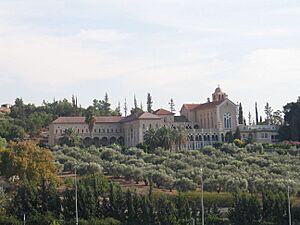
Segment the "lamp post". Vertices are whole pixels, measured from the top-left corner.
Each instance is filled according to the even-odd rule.
[[[76,170],[76,166],[75,168],[75,209],[76,221],[76,225],[78,225],[79,221],[78,220],[78,205],[77,190],[77,183]]]
[[[200,169],[201,173],[201,205],[202,219],[202,225],[204,225],[204,209],[203,194],[203,185],[204,187],[203,182],[203,170],[202,168]]]
[[[289,184],[287,188],[288,196],[288,211],[289,221],[289,225],[292,225],[291,214],[291,206],[290,199],[290,195]]]

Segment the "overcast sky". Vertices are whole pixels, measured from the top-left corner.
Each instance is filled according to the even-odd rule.
[[[107,91],[113,106],[119,101],[123,104],[125,97],[132,106],[134,93],[145,106],[147,91],[153,95],[154,108],[161,107],[167,108],[170,98],[174,98],[177,111],[183,103],[204,103],[219,84],[233,102],[242,102],[246,111],[254,112],[254,104],[257,100],[261,113],[267,101],[275,109],[280,109],[288,102],[295,101],[300,94],[300,0],[293,0],[172,0],[43,0],[0,0],[0,103],[12,103],[16,97],[22,97],[25,102],[41,104],[42,100],[52,101],[52,99],[71,98],[72,94],[78,95],[79,103],[85,106],[91,103],[94,98],[102,98]]]

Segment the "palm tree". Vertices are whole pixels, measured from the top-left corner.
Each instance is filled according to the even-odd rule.
[[[147,131],[146,132],[144,136],[144,140],[145,142],[148,146],[150,150],[151,150],[155,149],[158,145],[158,142],[157,133],[154,129],[150,129]]]
[[[180,126],[175,130],[174,129],[175,141],[176,144],[178,149],[181,150],[183,144],[184,145],[188,140],[188,135],[187,131],[184,127]]]
[[[89,113],[88,111],[85,118],[85,122],[88,126],[89,131],[91,134],[94,128],[95,122],[96,124],[96,119],[93,115],[93,113],[89,111]]]
[[[71,128],[64,130],[63,136],[60,139],[60,144],[65,144],[72,147],[75,146],[76,146],[80,145],[81,139],[79,135]]]
[[[160,143],[159,145],[171,151],[173,146],[175,142],[175,136],[173,130],[169,128],[163,127],[157,131],[157,133],[158,137],[160,141]]]

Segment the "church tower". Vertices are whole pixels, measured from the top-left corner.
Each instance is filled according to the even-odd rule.
[[[212,95],[212,99],[214,102],[217,101],[221,101],[228,98],[228,95],[221,90],[220,86],[219,85],[215,90],[215,91]]]

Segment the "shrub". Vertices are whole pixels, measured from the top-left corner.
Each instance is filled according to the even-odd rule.
[[[96,163],[90,162],[92,163],[81,163],[79,166],[78,170],[77,170],[79,175],[85,175],[97,173],[102,173],[103,171],[103,167],[100,165]]]
[[[183,192],[192,191],[196,190],[197,185],[191,180],[187,178],[183,178],[181,179],[180,179],[175,182],[175,186],[178,191]]]
[[[21,225],[22,223],[14,217],[10,216],[2,215],[0,215],[0,225]]]
[[[235,139],[234,142],[234,144],[240,148],[244,147],[245,146],[245,142],[243,142],[243,141],[239,139]]]

